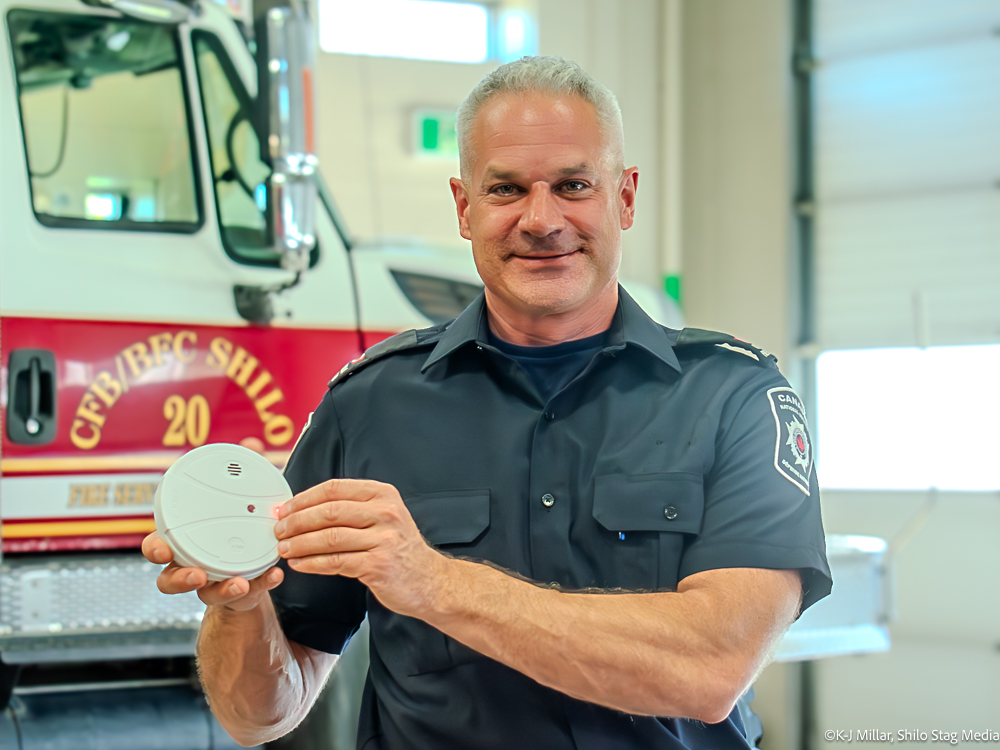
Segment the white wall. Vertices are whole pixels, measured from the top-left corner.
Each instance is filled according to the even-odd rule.
[[[466,244],[459,236],[448,179],[459,174],[457,160],[429,161],[415,159],[410,153],[409,115],[414,108],[427,106],[454,110],[496,63],[470,65],[342,55],[320,52],[317,67],[317,148],[322,170],[353,232],[360,236],[415,236],[436,244]],[[538,0],[540,54],[559,54],[574,60],[614,91],[622,106],[626,131],[626,160],[641,167],[636,225],[625,234],[622,275],[659,285],[660,179],[658,172],[660,132],[659,0]]]
[[[458,175],[458,160],[420,160],[411,155],[410,115],[414,108],[426,106],[454,110],[477,83],[495,66],[490,64],[472,65],[332,54],[319,51],[316,78],[317,101],[317,148],[321,169],[334,194],[352,232],[361,237],[418,237],[433,243],[451,245],[466,244],[458,234],[457,221],[448,179]]]
[[[683,4],[683,208],[683,256],[685,310],[689,325],[727,332],[776,353],[783,367],[789,364],[793,312],[790,281],[791,231],[791,33],[789,0],[687,0]]]

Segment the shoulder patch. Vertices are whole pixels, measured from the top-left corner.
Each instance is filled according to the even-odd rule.
[[[777,358],[767,350],[761,349],[727,334],[695,328],[686,328],[681,330],[678,336],[676,347],[714,346],[723,349],[742,354],[765,365],[769,361],[777,366]]]
[[[809,483],[813,466],[813,450],[805,411],[801,401],[790,387],[777,387],[767,390],[767,396],[771,411],[775,420],[776,438],[774,466],[777,471],[808,496],[810,495]]]
[[[371,363],[396,352],[411,348],[420,343],[416,330],[410,330],[390,337],[366,350],[361,356],[347,363],[328,383],[328,388],[331,388],[355,372]]]

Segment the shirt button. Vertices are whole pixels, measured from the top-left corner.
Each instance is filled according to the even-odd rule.
[[[664,517],[669,521],[675,520],[678,515],[678,511],[674,506],[670,505],[664,509]]]
[[[551,494],[547,493],[541,496],[541,501],[544,507],[549,508],[553,506],[555,502],[555,497]]]
[[[548,411],[544,413],[544,417],[547,421],[551,422],[555,419],[555,415],[552,411]]]

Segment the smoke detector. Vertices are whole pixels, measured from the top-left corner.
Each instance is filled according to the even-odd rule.
[[[277,521],[277,507],[291,498],[292,493],[281,472],[262,456],[242,446],[220,443],[195,448],[181,457],[167,470],[154,495],[154,517],[158,534],[173,549],[175,562],[182,567],[199,567],[207,571],[209,581],[220,581],[237,575],[252,580],[277,563],[279,556],[273,528]]]

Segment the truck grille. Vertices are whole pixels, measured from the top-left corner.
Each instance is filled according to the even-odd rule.
[[[42,644],[48,649],[72,642],[75,648],[90,641],[105,648],[114,643],[138,645],[149,635],[152,643],[171,641],[174,651],[190,652],[205,608],[195,593],[173,596],[162,595],[154,584],[160,569],[136,554],[35,559],[5,559],[0,567],[0,644],[6,660],[9,651]]]

